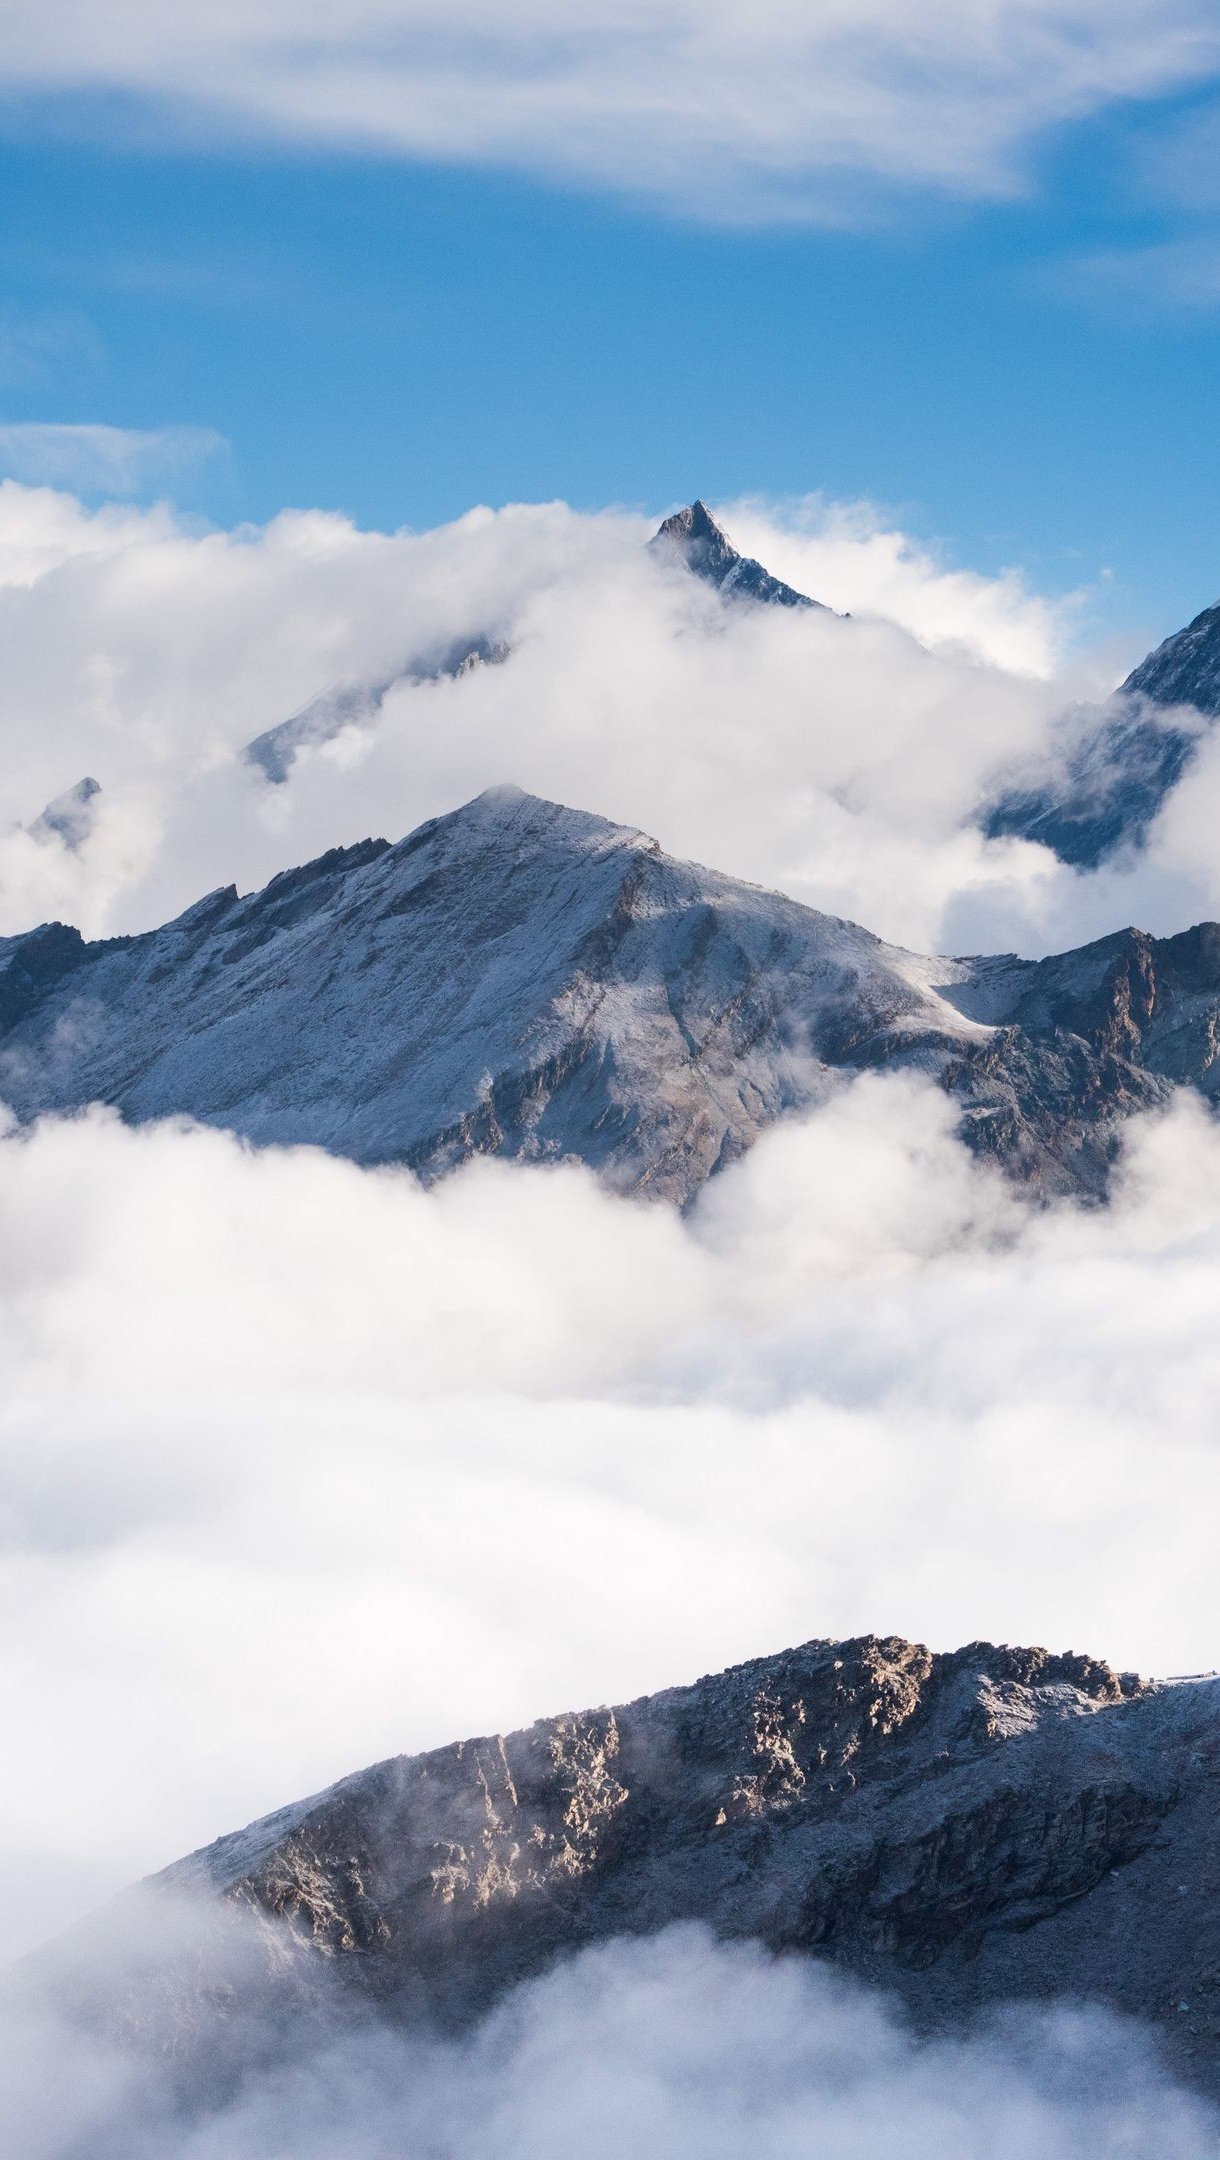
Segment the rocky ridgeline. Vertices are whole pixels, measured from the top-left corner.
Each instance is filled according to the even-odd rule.
[[[106,1957],[125,1936],[123,1902],[38,1964],[61,1994],[143,2044],[216,2064],[234,2037],[247,2048],[256,2006],[261,2040],[373,2017],[461,2028],[516,1982],[586,1944],[684,1922],[825,1959],[898,1993],[922,2027],[959,2027],[985,2006],[1013,1997],[1094,2001],[1154,2021],[1180,2070],[1214,2084],[1220,2023],[1220,1847],[1220,1681],[1150,1686],[1086,1657],[974,1644],[947,1656],[893,1637],[811,1643],[630,1704],[544,1720],[527,1729],[385,1762],[198,1852],[142,1890],[141,1951],[134,1967]],[[213,1924],[207,1946],[181,1944],[182,1901]]]

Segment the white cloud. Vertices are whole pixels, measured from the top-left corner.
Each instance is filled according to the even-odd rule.
[[[1118,306],[1129,305],[1144,310],[1152,303],[1163,309],[1210,310],[1220,302],[1220,237],[1210,232],[1194,232],[1141,246],[1102,251],[1056,265],[1052,274],[1054,285],[1077,296]]]
[[[1139,2153],[1140,2160],[1210,2160],[1217,2126],[1211,2109],[1171,2084],[1139,2030],[1103,2013],[1057,2007],[1014,2014],[959,2041],[916,2042],[886,1999],[813,1965],[715,1942],[698,1928],[674,1928],[648,1941],[622,1940],[588,1951],[516,1993],[464,2039],[404,2038],[376,2029],[270,2074],[250,2076],[230,2104],[193,2124],[125,2065],[59,2031],[12,2025],[0,2034],[0,2091],[24,2160],[63,2160],[64,2151],[88,2152],[91,2160],[354,2160],[440,2152],[449,2160],[563,2160],[574,2151],[602,2160],[641,2150],[653,2160],[783,2160],[870,2160],[900,2151],[905,2160],[1096,2160],[1099,2154]]]
[[[23,1774],[0,1794],[0,1871],[10,1946],[49,1930],[108,1888],[367,1761],[593,1701],[618,1700],[808,1636],[894,1631],[947,1647],[981,1636],[1090,1649],[1145,1671],[1190,1671],[1215,1663],[1218,1609],[1210,1542],[1220,1491],[1212,1405],[1220,1379],[1213,1317],[1220,1294],[1220,1136],[1195,1105],[1132,1131],[1127,1173],[1112,1211],[1028,1211],[965,1156],[934,1090],[868,1079],[806,1123],[777,1131],[713,1186],[688,1220],[608,1198],[585,1173],[480,1164],[433,1190],[311,1153],[255,1153],[214,1132],[124,1128],[101,1113],[0,1141],[0,1721]]]
[[[1028,842],[985,842],[972,821],[998,770],[1045,750],[1066,704],[1106,693],[1120,667],[1072,649],[1079,599],[1048,600],[1010,572],[993,579],[948,566],[863,505],[729,506],[729,530],[768,562],[853,616],[724,609],[697,580],[662,572],[644,546],[654,520],[620,513],[578,514],[559,503],[477,511],[432,532],[366,533],[322,511],[286,512],[265,527],[206,532],[162,509],[84,508],[61,492],[0,484],[0,628],[7,658],[0,786],[0,934],[58,916],[94,935],[152,926],[224,882],[248,889],[337,843],[380,833],[392,839],[504,779],[652,831],[671,852],[750,878],[920,949],[1058,951],[1131,921],[1160,934],[1220,913],[1220,874],[1208,836],[1220,767],[1205,754],[1167,808],[1144,855],[1082,877]],[[272,790],[241,759],[245,743],[335,685],[384,680],[409,657],[479,631],[510,636],[513,659],[452,684],[400,686],[374,721],[298,758],[289,786]],[[18,830],[87,772],[104,788],[89,843],[73,855]]]
[[[147,485],[169,482],[190,467],[218,453],[224,440],[210,429],[182,426],[140,430],[107,425],[24,422],[0,424],[0,474],[16,481],[77,489],[86,494],[119,495],[139,494]]]
[[[945,564],[868,504],[835,504],[813,497],[785,506],[782,519],[769,506],[748,500],[728,504],[721,514],[743,554],[760,554],[774,574],[840,612],[876,615],[898,624],[930,647],[961,651],[975,659],[1023,676],[1050,677],[1060,668],[1083,596],[1053,601],[1030,590],[1020,570],[1009,569],[992,578]]]
[[[900,0],[761,0],[745,14],[729,0],[527,0],[508,14],[491,0],[355,0],[339,12],[321,0],[254,0],[252,5],[174,11],[140,0],[6,0],[0,81],[16,92],[122,90],[193,114],[205,125],[422,157],[501,165],[638,193],[721,218],[844,214],[864,183],[1000,196],[1022,186],[1031,143],[1046,128],[1197,80],[1215,68],[1220,46],[1212,11],[1198,0],[948,0],[916,17]]]
[[[802,509],[793,522],[748,507],[741,536],[856,617],[725,610],[696,580],[662,572],[643,546],[653,521],[626,515],[581,516],[558,504],[478,511],[434,533],[365,534],[322,512],[285,514],[263,529],[203,533],[176,525],[165,512],[85,511],[65,497],[10,485],[0,488],[0,626],[6,642],[7,694],[0,809],[0,931],[60,915],[92,933],[150,925],[230,879],[246,887],[341,840],[402,832],[503,779],[653,830],[671,850],[776,886],[916,946],[994,926],[1005,943],[1065,943],[1081,904],[1073,883],[1041,850],[985,845],[968,822],[994,764],[1033,749],[1076,682],[1046,674],[1070,629],[1074,603],[1053,604],[1020,585],[950,570],[863,511]],[[383,679],[413,654],[477,631],[509,634],[514,658],[459,683],[396,690],[375,725],[300,758],[289,787],[269,791],[240,759],[246,742],[335,684]],[[14,829],[87,771],[103,784],[94,835],[76,856],[39,846]]]

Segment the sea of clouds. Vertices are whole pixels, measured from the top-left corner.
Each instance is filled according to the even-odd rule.
[[[1031,1208],[959,1145],[946,1099],[911,1079],[865,1077],[720,1176],[686,1217],[608,1197],[584,1170],[477,1163],[428,1193],[407,1176],[175,1125],[129,1131],[109,1112],[0,1132],[0,1713],[16,1775],[0,1791],[0,1890],[13,1952],[53,1932],[123,1881],[372,1759],[651,1689],[807,1637],[895,1631],[945,1648],[982,1636],[1086,1649],[1161,1675],[1215,1663],[1220,1136],[1195,1101],[1130,1125],[1110,1209]],[[667,845],[925,947],[1055,949],[1133,918],[1168,931],[1220,907],[1208,830],[1215,760],[1200,759],[1137,861],[1082,878],[1028,844],[984,842],[970,818],[997,768],[1046,744],[1066,698],[1101,694],[1137,655],[1068,661],[1072,615],[1009,579],[950,572],[876,517],[809,504],[787,518],[742,504],[729,525],[764,561],[850,616],[734,611],[644,550],[649,521],[548,507],[477,513],[435,534],[371,535],[316,513],[229,534],[9,484],[0,491],[0,618],[9,669],[0,798],[0,931],[61,914],[96,934],[144,927],[231,878],[245,887],[338,841],[408,828],[503,778],[650,829]],[[603,1952],[530,1989],[468,2044],[421,2055],[388,2040],[253,2093],[221,2122],[147,2147],[202,2160],[332,2160],[561,2150],[738,2153],[868,2158],[889,2150],[995,2160],[1201,2153],[1199,2118],[1146,2068],[1116,2084],[1098,2063],[1145,2064],[1131,2037],[1070,2018],[956,2047],[915,2048],[881,2006],[814,1974],[687,1936]],[[241,759],[249,739],[335,683],[381,679],[424,646],[482,630],[511,639],[507,664],[392,692],[376,719],[303,756],[279,789]],[[139,2152],[124,2072],[73,2058],[94,2115],[71,2115],[51,2036],[1,2039],[32,2160]],[[78,853],[19,828],[86,770],[103,783],[99,824]]]
[[[869,1078],[805,1122],[778,1130],[714,1184],[688,1218],[606,1196],[585,1171],[478,1163],[426,1194],[405,1174],[363,1170],[312,1151],[254,1151],[220,1133],[167,1126],[131,1131],[102,1111],[0,1141],[0,1486],[2,1500],[0,1714],[22,1774],[0,1793],[0,1865],[10,1941],[34,1940],[108,1888],[373,1758],[645,1691],[807,1637],[895,1631],[947,1648],[980,1636],[1087,1649],[1156,1674],[1197,1670],[1215,1661],[1217,1458],[1211,1412],[1220,1375],[1220,1137],[1195,1105],[1133,1127],[1112,1210],[1029,1209],[964,1153],[939,1093],[906,1081]]]

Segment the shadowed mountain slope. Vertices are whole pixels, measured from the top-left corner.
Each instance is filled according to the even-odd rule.
[[[1012,834],[1045,844],[1067,863],[1091,869],[1125,846],[1141,846],[1165,799],[1190,764],[1201,738],[1220,715],[1220,602],[1166,640],[1133,671],[1106,707],[1074,716],[1059,772],[1012,784],[986,813],[984,828],[992,837]]]
[[[247,897],[222,888],[157,932],[89,943],[60,923],[0,942],[0,1094],[23,1120],[101,1100],[134,1122],[182,1114],[265,1143],[313,1143],[364,1163],[403,1162],[432,1177],[477,1153],[589,1164],[614,1188],[687,1202],[707,1177],[782,1116],[819,1102],[841,1073],[910,1067],[936,1078],[960,1103],[966,1140],[1045,1191],[1101,1191],[1122,1115],[1165,1100],[1175,1082],[1220,1086],[1220,928],[1211,924],[1163,941],[1130,930],[1050,961],[928,959],[887,945],[860,927],[667,855],[645,834],[504,787],[390,845],[380,839],[333,851]]]
[[[482,666],[503,664],[510,652],[504,640],[480,635],[462,637],[440,651],[420,656],[384,679],[339,686],[320,694],[298,713],[264,731],[245,747],[244,760],[259,769],[273,786],[287,782],[299,750],[315,748],[337,737],[345,728],[372,725],[390,691],[403,686],[459,679]]]

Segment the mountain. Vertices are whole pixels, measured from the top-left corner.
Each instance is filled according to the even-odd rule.
[[[81,2013],[180,2061],[195,2052],[213,2073],[229,2041],[248,2051],[254,2018],[305,2045],[317,2019],[467,2025],[512,1985],[578,1947],[683,1921],[827,1960],[900,1996],[921,2028],[960,2028],[987,2006],[1023,1998],[1097,2001],[1154,2023],[1180,2072],[1215,2087],[1220,2027],[1220,1907],[1214,1894],[1215,1824],[1220,1804],[1220,1679],[1152,1685],[1085,1656],[975,1644],[943,1656],[901,1639],[815,1641],[643,1699],[384,1762],[205,1848],[152,1880],[140,1899],[139,1953],[124,1966],[124,1901],[34,1963],[33,1976]],[[182,1900],[202,1914],[212,1934],[182,1938]]]
[[[1158,940],[1131,929],[1051,960],[928,958],[890,946],[858,926],[666,854],[645,833],[501,787],[391,845],[380,839],[336,849],[246,897],[223,887],[158,931],[92,942],[59,922],[0,942],[0,1095],[22,1120],[104,1101],[134,1122],[182,1114],[265,1143],[312,1143],[363,1163],[404,1163],[433,1178],[476,1154],[586,1162],[614,1189],[683,1203],[777,1119],[822,1101],[840,1074],[909,1067],[935,1078],[960,1104],[967,1143],[1046,1192],[1101,1192],[1122,1116],[1168,1099],[1175,1083],[1220,1089],[1220,925]]]
[[[672,558],[727,596],[794,608],[810,608],[822,606],[776,578],[755,559],[741,556],[700,498],[668,518],[662,524],[649,545],[660,555]]]
[[[1070,715],[1058,769],[1009,784],[984,815],[984,830],[993,837],[1011,834],[1036,840],[1073,866],[1092,869],[1122,848],[1141,846],[1162,804],[1191,761],[1201,738],[1220,715],[1220,602],[1202,612],[1187,627],[1167,639],[1134,670],[1106,706]]]

